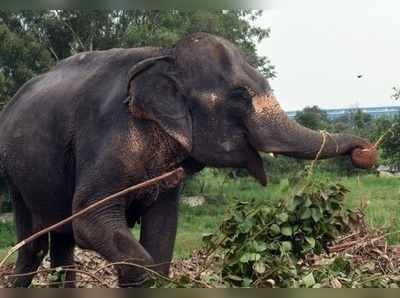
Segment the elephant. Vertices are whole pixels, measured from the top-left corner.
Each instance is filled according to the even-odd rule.
[[[353,150],[372,146],[368,140],[348,134],[329,134],[322,149],[323,135],[298,124],[282,110],[267,80],[254,66],[250,65],[238,46],[224,38],[209,33],[199,32],[186,35],[171,48],[144,48],[114,49],[79,53],[57,63],[55,67],[25,83],[0,113],[0,172],[7,181],[14,206],[17,237],[19,241],[43,228],[55,223],[86,207],[103,197],[181,166],[189,176],[206,167],[244,168],[263,185],[268,183],[260,152],[279,154],[302,159],[327,158],[343,155],[350,155]],[[16,274],[37,270],[45,255],[49,252],[52,267],[74,265],[74,246],[94,250],[110,262],[132,262],[142,266],[150,266],[162,274],[168,274],[177,230],[180,184],[171,186],[161,183],[148,189],[111,202],[82,216],[23,247],[19,251],[15,268]],[[143,267],[115,265],[120,287],[142,287],[150,277]],[[28,287],[33,279],[31,275],[12,278],[10,282],[15,287]],[[134,238],[130,227],[140,222],[140,239]],[[67,272],[65,286],[74,286],[74,272]]]

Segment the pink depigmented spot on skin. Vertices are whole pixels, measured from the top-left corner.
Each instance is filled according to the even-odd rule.
[[[145,149],[145,145],[143,141],[142,132],[138,129],[132,125],[129,130],[128,141],[129,144],[132,149],[140,151]]]
[[[254,96],[252,101],[254,110],[256,114],[278,114],[282,112],[282,110],[278,102],[275,97],[276,96],[270,95],[260,95],[262,96],[257,95],[259,96]]]
[[[217,93],[213,92],[204,92],[196,94],[196,95],[200,100],[202,104],[202,106],[206,108],[210,113],[213,112],[215,112],[215,108],[218,103],[220,102],[221,98]],[[212,117],[213,114],[210,114],[210,117]]]
[[[209,108],[211,111],[214,108],[217,103],[219,99],[219,98],[216,93],[211,92],[213,93],[208,93],[203,95],[205,102],[205,103]]]
[[[217,96],[215,93],[211,93],[209,99],[210,97],[211,102],[215,103],[218,97]]]
[[[182,135],[178,134],[176,134],[175,137],[176,139],[184,148],[190,152],[191,150],[191,144],[190,140],[186,137]]]
[[[129,122],[129,131],[127,137],[124,142],[124,145],[121,146],[120,158],[123,162],[129,169],[131,164],[137,164],[141,160],[142,156],[139,156],[145,152],[146,152],[146,144],[144,136],[142,131],[137,128],[136,126]]]

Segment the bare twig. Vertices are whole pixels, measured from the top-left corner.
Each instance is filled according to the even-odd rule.
[[[59,271],[69,272],[73,272],[78,273],[89,276],[90,277],[95,280],[100,284],[104,286],[108,287],[103,281],[94,274],[90,273],[90,272],[78,269],[67,268],[63,268]],[[24,273],[18,274],[7,274],[4,276],[9,277],[20,277],[34,275],[41,273],[47,273],[57,271],[60,269],[56,268],[50,268],[48,269],[43,269],[31,272]]]
[[[79,36],[73,28],[67,21],[62,18],[58,12],[57,10],[55,13],[55,15],[59,21],[63,23],[71,32],[75,40],[79,45],[82,49],[83,51],[87,50],[84,44]]]
[[[341,252],[345,251],[349,249],[355,250],[356,249],[362,248],[368,245],[368,244],[372,245],[376,242],[380,240],[385,239],[387,236],[400,233],[400,230],[396,231],[395,231],[383,234],[374,238],[370,238],[367,236],[357,240],[332,246],[329,249],[330,252]]]
[[[17,251],[22,247],[27,244],[31,242],[41,236],[66,224],[70,222],[74,219],[85,214],[93,209],[103,205],[114,199],[135,191],[140,189],[147,188],[164,180],[173,177],[178,180],[182,180],[184,173],[184,169],[180,167],[172,171],[151,179],[130,187],[111,195],[106,197],[83,209],[75,213],[69,217],[34,234],[18,243],[10,249],[0,263],[0,268],[10,256]]]
[[[336,242],[338,243],[342,242],[347,239],[351,238],[360,234],[362,232],[355,232],[351,234],[350,234],[338,239]]]
[[[57,63],[59,60],[60,60],[54,49],[53,49],[51,45],[48,45],[47,47],[48,49],[54,57]]]
[[[121,261],[122,262],[116,262],[110,263],[101,267],[94,272],[94,274],[96,274],[101,271],[109,267],[117,265],[122,265],[129,266],[142,269],[160,278],[172,283],[176,283],[173,280],[159,273],[154,270],[150,269],[149,266],[146,266],[134,263]]]
[[[142,269],[152,274],[157,277],[167,281],[174,284],[179,284],[178,282],[167,277],[151,269],[147,266],[137,264],[129,262],[113,262],[115,263],[110,263],[96,270],[94,273],[95,274],[111,266],[120,265],[130,266]],[[213,287],[206,283],[206,282],[189,277],[192,282],[203,285],[207,288],[213,288]]]

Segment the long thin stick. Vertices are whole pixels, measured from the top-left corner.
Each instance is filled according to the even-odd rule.
[[[0,263],[0,267],[4,265],[5,261],[14,253],[20,249],[20,248],[36,239],[41,236],[66,224],[70,222],[74,219],[88,212],[93,209],[98,207],[114,199],[127,194],[134,191],[151,186],[161,181],[174,176],[179,181],[183,178],[184,172],[183,168],[179,166],[179,168],[172,171],[151,179],[130,187],[106,197],[83,209],[79,211],[59,222],[44,229],[43,229],[27,238],[18,243],[10,249]]]
[[[83,275],[86,275],[97,281],[97,282],[103,286],[104,286],[108,287],[106,283],[105,283],[98,277],[90,272],[78,269],[70,268],[62,268],[61,271],[68,272],[74,272],[79,273]],[[5,276],[8,277],[22,277],[26,276],[35,275],[39,273],[46,273],[53,272],[58,270],[58,268],[50,268],[48,269],[44,269],[31,272],[16,274],[10,274]],[[70,281],[64,281],[66,282],[61,282],[61,284],[66,283]],[[71,281],[71,282],[75,282],[76,281]]]

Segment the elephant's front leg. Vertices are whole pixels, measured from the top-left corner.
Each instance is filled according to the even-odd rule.
[[[140,242],[153,258],[155,266],[154,269],[163,274],[168,275],[173,253],[174,246],[177,228],[178,208],[179,204],[180,184],[179,186],[172,188],[160,193],[156,201],[146,212],[141,218],[141,227]]]
[[[96,209],[84,216],[73,219],[73,227],[75,240],[78,246],[96,251],[108,261],[113,263],[118,273],[120,287],[138,287],[143,286],[144,282],[149,278],[149,272],[144,267],[152,266],[153,262],[152,257],[134,237],[127,223],[125,215],[125,200],[122,199],[113,201],[106,205]],[[93,185],[88,187],[86,184],[81,191],[77,191],[74,199],[76,203],[74,210],[80,210],[90,205],[94,201],[86,198],[103,197],[126,187],[124,184],[117,187],[113,187],[109,184],[110,189],[106,190],[101,190],[101,185]],[[93,191],[97,188],[97,193]]]
[[[124,219],[123,214],[119,212],[118,208],[111,207],[107,212],[98,214],[90,214],[87,216],[76,219],[73,224],[76,241],[79,246],[83,248],[95,250],[108,261],[113,263],[118,273],[120,287],[141,287],[149,277],[149,273],[143,267],[151,267],[153,263],[152,258],[139,242],[135,240],[131,232],[126,223],[118,218]]]

